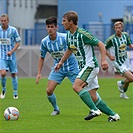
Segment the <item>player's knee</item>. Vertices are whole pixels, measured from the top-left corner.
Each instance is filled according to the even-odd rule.
[[[47,88],[46,92],[48,96],[49,96],[53,94],[53,90],[52,90],[48,88]]]
[[[1,77],[5,77],[6,75],[6,71],[1,71]]]
[[[80,87],[74,84],[73,86],[73,90],[77,93],[81,90]]]

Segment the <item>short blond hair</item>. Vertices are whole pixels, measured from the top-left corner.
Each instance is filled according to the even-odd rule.
[[[120,23],[123,28],[123,22],[119,21],[118,21],[114,23],[114,27],[118,26]]]

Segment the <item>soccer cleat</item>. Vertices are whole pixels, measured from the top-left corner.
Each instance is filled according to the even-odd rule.
[[[126,99],[130,99],[129,98],[126,94],[127,93],[121,93],[120,96],[120,98]]]
[[[102,113],[99,109],[97,110],[90,110],[90,111],[89,115],[84,118],[86,120],[90,120],[95,117],[100,116]]]
[[[54,116],[55,115],[59,115],[60,113],[60,111],[59,110],[55,110],[50,114]]]
[[[123,88],[123,84],[122,86],[121,81],[118,81],[118,83],[117,81],[118,89],[122,94],[124,92]]]
[[[0,96],[1,99],[4,99],[5,97],[6,92],[4,91],[3,90]]]
[[[18,99],[18,95],[14,95],[13,97],[14,99]]]
[[[108,122],[119,121],[120,117],[118,114],[113,115],[115,116],[111,116],[108,118]]]

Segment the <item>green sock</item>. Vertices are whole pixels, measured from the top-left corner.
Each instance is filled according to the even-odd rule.
[[[121,84],[124,85],[124,81],[122,79]]]
[[[78,94],[83,102],[91,109],[89,110],[97,110],[97,108],[94,103],[88,91],[86,90],[81,90]]]
[[[115,113],[115,112],[111,110],[101,98],[98,98],[98,99],[95,103],[96,106],[99,110],[108,115],[112,115],[112,116],[117,113]]]
[[[128,91],[127,90],[127,88],[123,88],[124,92]]]

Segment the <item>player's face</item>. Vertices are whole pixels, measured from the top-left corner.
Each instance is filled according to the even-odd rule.
[[[52,35],[56,34],[57,29],[58,27],[53,24],[48,24],[50,25],[46,25],[46,29],[48,33],[48,34],[52,36]]]
[[[9,21],[7,17],[1,17],[1,19],[0,20],[3,28],[6,29],[8,26]]]
[[[69,30],[70,28],[70,23],[66,17],[64,18],[62,18],[62,25],[63,25],[65,30]]]
[[[119,35],[117,36],[121,35],[123,28],[121,24],[120,24],[116,26],[115,27],[116,35]]]

